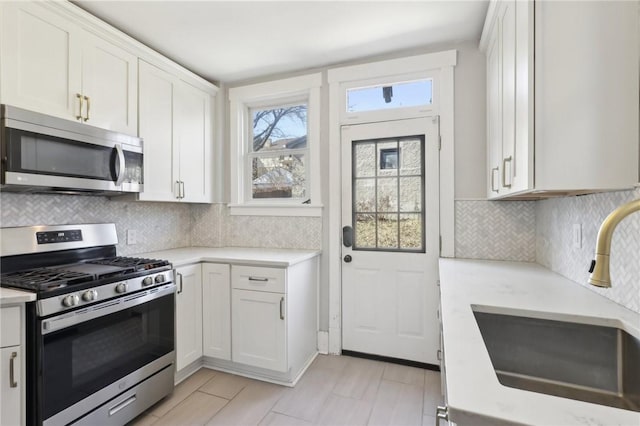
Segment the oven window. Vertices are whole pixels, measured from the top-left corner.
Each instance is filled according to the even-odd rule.
[[[43,336],[42,367],[42,386],[43,420],[69,407],[88,396],[174,350],[174,295],[170,294],[137,306],[72,326]],[[128,383],[126,387],[136,384]]]

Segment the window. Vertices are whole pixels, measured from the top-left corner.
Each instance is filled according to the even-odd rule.
[[[321,81],[320,73],[229,89],[231,130],[230,134],[231,154],[231,214],[264,215],[304,215],[319,216],[321,211],[319,204],[319,97]]]
[[[305,161],[308,157],[307,140],[307,104],[301,104],[290,105],[249,110],[252,121],[252,137],[248,141],[250,145],[248,149],[251,166],[251,198],[291,198],[306,199],[308,192]]]
[[[387,149],[380,149],[380,169],[398,169],[398,148],[389,148]]]
[[[413,107],[433,104],[433,83],[432,79],[419,80],[421,81],[391,83],[369,87],[364,87],[348,89],[346,98],[347,102],[346,108],[348,112],[360,112],[396,108]]]

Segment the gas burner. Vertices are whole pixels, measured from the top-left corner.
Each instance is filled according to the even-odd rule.
[[[1,278],[2,284],[11,287],[24,288],[41,291],[53,289],[86,282],[93,280],[93,276],[89,274],[61,269],[41,268],[36,269],[5,274]]]
[[[123,257],[118,256],[118,257],[90,261],[86,263],[105,265],[126,268],[132,268],[136,271],[155,269],[155,268],[168,265],[169,261],[162,260],[141,258]]]

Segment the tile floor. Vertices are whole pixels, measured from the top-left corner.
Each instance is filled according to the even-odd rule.
[[[332,425],[359,425],[430,426],[435,425],[435,409],[443,401],[440,392],[440,373],[411,367],[344,356],[321,356],[317,358],[294,388],[289,388],[206,369],[202,369],[177,386],[173,394],[156,404],[132,422],[129,426],[200,425],[264,425],[279,426]]]

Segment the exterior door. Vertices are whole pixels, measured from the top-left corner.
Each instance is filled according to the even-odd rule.
[[[437,355],[439,340],[437,312],[438,302],[439,212],[439,138],[437,117],[342,126],[342,208],[343,242],[342,253],[343,349],[353,351],[433,364],[438,364]]]

